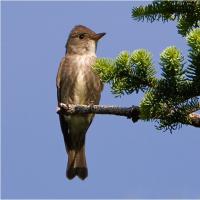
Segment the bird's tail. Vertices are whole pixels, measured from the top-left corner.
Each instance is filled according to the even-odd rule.
[[[72,179],[76,176],[83,180],[88,176],[88,171],[86,161],[85,153],[85,149],[84,145],[81,149],[77,150],[69,150],[68,153],[68,162],[66,175],[68,179]]]

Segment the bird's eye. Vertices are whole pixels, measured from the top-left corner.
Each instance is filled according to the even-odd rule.
[[[85,35],[84,34],[80,34],[79,37],[79,39],[83,39]]]

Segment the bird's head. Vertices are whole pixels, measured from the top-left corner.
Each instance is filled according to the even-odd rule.
[[[66,44],[66,53],[73,54],[81,54],[79,55],[86,54],[95,53],[96,51],[97,43],[99,39],[103,37],[106,33],[96,33],[90,29],[82,25],[78,25],[73,28],[72,31],[71,31]]]

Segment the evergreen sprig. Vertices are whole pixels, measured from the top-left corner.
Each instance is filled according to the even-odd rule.
[[[188,58],[189,56],[189,65],[187,69],[187,74],[188,80],[192,81],[192,86],[194,95],[199,96],[200,96],[200,59],[200,28],[199,28],[191,31],[187,36],[188,45],[190,46],[189,53]]]
[[[177,20],[178,22],[177,26],[179,34],[183,35],[184,37],[192,28],[196,28],[199,27],[200,23],[200,1],[196,0],[192,0],[194,1],[154,1],[153,3],[146,6],[142,6],[138,7],[132,9],[132,18],[135,20],[140,21],[144,21],[144,18],[145,19],[150,22],[158,21],[161,20],[164,22],[171,20],[173,20],[171,21]]]
[[[162,78],[157,81],[157,85],[146,93],[140,105],[141,109],[141,117],[146,120],[154,120],[159,122],[158,129],[170,130],[171,131],[175,129],[180,128],[182,124],[186,124],[188,121],[188,114],[194,111],[199,109],[199,105],[198,98],[193,92],[195,87],[191,85],[191,81],[188,81],[186,77],[186,71],[184,70],[183,57],[180,52],[176,47],[167,47],[161,54],[160,59],[160,63],[162,71]],[[192,33],[188,38],[189,41],[193,35]],[[198,92],[200,89],[198,87]]]
[[[172,46],[167,48],[161,53],[160,58],[160,63],[162,71],[162,77],[158,82],[158,84],[156,89],[157,91],[157,95],[159,95],[163,100],[176,97],[176,102],[179,98],[180,101],[184,99],[181,98],[182,94],[183,88],[185,85],[185,80],[186,82],[185,76],[185,72],[183,68],[184,66],[183,61],[183,57],[180,52],[177,48]]]
[[[99,60],[98,58],[94,66],[93,67],[97,73],[100,77],[102,81],[106,83],[109,83],[113,80],[114,76],[114,67],[113,69],[114,64],[112,59],[100,58]]]
[[[154,77],[155,73],[155,69],[153,67],[151,56],[149,52],[143,49],[141,49],[131,53],[124,51],[119,54],[116,59],[110,60],[104,58],[98,59],[95,65],[93,66],[94,68],[100,76],[103,82],[111,84],[111,88],[113,93],[118,96],[125,94],[130,94],[134,92],[139,92],[139,90],[145,91],[151,85],[155,84],[156,78]]]

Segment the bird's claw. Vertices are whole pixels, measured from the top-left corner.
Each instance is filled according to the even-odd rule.
[[[90,101],[89,105],[92,106],[94,106],[94,101]]]
[[[58,105],[56,108],[56,113],[59,113],[61,109]]]

